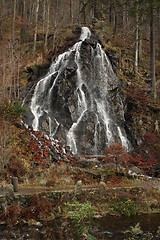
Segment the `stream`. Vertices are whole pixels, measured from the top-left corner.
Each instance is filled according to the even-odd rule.
[[[95,219],[92,224],[91,231],[92,236],[99,240],[101,239],[107,240],[111,239],[114,240],[118,240],[127,239],[122,232],[128,230],[131,226],[135,226],[138,222],[144,233],[149,232],[153,234],[154,238],[144,238],[147,239],[159,239],[155,237],[159,226],[160,226],[160,214],[146,214],[142,215],[129,217],[124,217],[108,216],[103,218]],[[53,221],[49,223],[43,223],[43,225],[39,223],[35,225],[29,226],[26,224],[18,225],[18,224],[14,227],[9,228],[4,225],[0,225],[0,240],[15,240],[13,239],[21,240],[55,240],[53,239],[60,240],[70,240],[74,239],[73,234],[75,231],[68,222],[63,222]],[[135,238],[138,239],[143,239],[141,238]],[[78,239],[80,238],[75,238]]]
[[[148,233],[149,232],[153,234],[153,236],[155,236],[159,226],[160,226],[160,214],[143,214],[143,215],[127,217],[121,217],[109,216],[98,220],[97,223],[99,234],[102,238],[98,238],[101,239],[105,239],[120,240],[125,238],[123,232],[127,230],[132,226],[135,226],[138,222],[140,226],[144,233]]]

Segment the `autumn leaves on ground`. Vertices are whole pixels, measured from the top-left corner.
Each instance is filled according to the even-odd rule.
[[[129,170],[135,174],[160,177],[160,135],[159,130],[160,120],[159,84],[158,79],[160,78],[158,54],[158,34],[155,42],[156,56],[155,61],[157,84],[157,99],[155,100],[151,92],[150,67],[150,42],[144,33],[145,29],[149,30],[147,23],[147,13],[143,12],[145,17],[139,20],[144,21],[141,34],[143,45],[143,55],[135,74],[134,63],[135,15],[127,5],[124,1],[114,1],[113,6],[110,1],[103,2],[99,1],[53,1],[1,1],[2,7],[0,22],[1,27],[0,38],[0,69],[1,83],[0,90],[1,94],[0,99],[0,181],[3,185],[11,182],[11,177],[18,177],[19,185],[25,187],[51,187],[55,189],[73,189],[80,179],[84,187],[89,186],[93,188],[103,181],[109,188],[134,186],[138,182],[141,186],[146,184],[137,179],[133,181],[132,176],[127,174]],[[66,148],[62,144],[60,139],[52,143],[44,134],[27,129],[23,122],[27,110],[22,106],[22,102],[27,93],[27,85],[35,86],[35,82],[45,73],[47,68],[55,57],[73,45],[78,38],[80,31],[79,25],[89,26],[100,38],[106,52],[112,61],[121,82],[121,89],[126,99],[126,109],[125,118],[127,123],[126,130],[133,143],[133,150],[129,153],[118,143],[106,149],[104,156],[95,157],[75,156]],[[9,219],[1,211],[1,217],[10,223],[11,219],[16,223],[17,217],[34,218],[34,214],[45,221],[46,216],[53,218],[50,214],[53,204],[46,199],[33,197],[29,209],[19,209],[17,205],[10,205],[8,212]],[[124,193],[122,199],[135,198],[134,193]],[[54,207],[59,214],[59,207],[62,202],[59,200],[54,202]],[[95,195],[95,199],[91,197],[92,202],[98,202],[100,195]],[[158,19],[158,10],[155,15]],[[115,21],[119,18],[119,24]],[[74,4],[69,6],[68,2]],[[95,9],[93,3],[97,4]],[[120,21],[123,21],[123,28]],[[122,8],[126,10],[121,12]]]
[[[98,183],[102,174],[106,182],[112,175],[127,176],[127,171],[135,166],[140,173],[158,177],[159,175],[159,150],[160,144],[158,134],[152,133],[147,133],[144,137],[144,142],[131,153],[127,153],[125,149],[120,144],[116,144],[106,149],[104,156],[97,157],[97,159],[93,157],[93,164],[91,161],[92,157],[78,156],[73,156],[69,150],[63,150],[64,146],[59,141],[51,142],[44,134],[27,129],[25,127],[21,121],[26,111],[17,100],[13,103],[6,103],[1,110],[1,169],[1,181],[10,181],[11,177],[19,177],[19,183],[40,186],[40,185],[47,186],[57,186],[61,187],[65,185],[69,187],[74,186],[79,179],[83,181],[84,184],[89,184]],[[94,168],[93,175],[91,171],[83,171],[82,168]],[[96,164],[100,165],[98,168]],[[108,165],[108,171],[107,168],[107,163]]]

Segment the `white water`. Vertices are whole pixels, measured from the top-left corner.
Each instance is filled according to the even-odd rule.
[[[81,56],[81,49],[83,42],[91,37],[91,31],[87,27],[83,27],[81,32],[80,41],[76,43],[73,47],[64,53],[59,55],[57,59],[53,62],[47,75],[37,83],[32,99],[30,108],[34,118],[32,124],[33,129],[36,131],[40,128],[40,119],[44,114],[48,114],[49,124],[49,130],[50,136],[54,136],[57,132],[58,128],[60,124],[54,115],[54,120],[57,125],[53,131],[52,128],[52,118],[49,116],[55,114],[50,112],[50,104],[52,100],[52,92],[60,76],[65,69],[69,61],[68,59],[71,54],[74,53],[74,61],[77,65],[76,76],[77,81],[76,82],[77,106],[76,113],[77,111],[77,118],[73,122],[66,135],[67,142],[74,154],[78,153],[79,140],[76,131],[86,116],[93,112],[95,116],[93,140],[94,138],[94,145],[93,147],[95,154],[98,149],[101,137],[99,128],[104,129],[105,135],[105,145],[109,146],[115,143],[119,137],[122,146],[129,150],[129,142],[125,134],[121,134],[126,132],[122,131],[115,118],[113,118],[112,108],[109,97],[109,87],[115,79],[115,74],[113,71],[110,61],[98,42],[96,48],[91,50],[91,60],[93,63],[93,69],[87,76],[84,73]],[[87,90],[88,96],[86,96],[86,92]],[[56,76],[52,79],[54,74]],[[50,88],[47,86],[51,85]],[[86,90],[84,90],[84,86]]]
[[[32,125],[34,131],[38,131],[39,127],[39,121],[40,117],[44,114],[44,112],[48,113],[48,105],[50,100],[51,94],[52,91],[56,83],[59,76],[65,68],[67,64],[68,60],[69,59],[67,59],[71,52],[69,49],[68,51],[64,53],[59,55],[57,59],[52,64],[50,68],[50,70],[46,77],[42,79],[37,83],[34,93],[33,97],[32,97],[30,109],[34,116],[34,119]],[[51,79],[51,77],[55,74],[57,74],[56,78],[55,78],[51,88],[49,90],[47,98],[48,98],[46,102],[46,106],[43,104],[42,103],[44,99],[43,98],[41,95],[41,94],[45,93],[46,87],[46,86]],[[41,98],[41,102],[39,101]],[[46,111],[45,109],[46,107]]]
[[[80,40],[83,41],[86,39],[89,39],[91,36],[91,32],[88,27],[82,27],[81,33]]]
[[[131,150],[129,148],[129,142],[127,138],[123,135],[120,127],[119,126],[117,127],[119,135],[121,142],[121,144],[127,151]]]

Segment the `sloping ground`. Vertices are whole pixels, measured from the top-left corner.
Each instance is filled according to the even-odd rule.
[[[4,223],[11,227],[18,223],[20,224],[25,222],[27,224],[35,224],[39,221],[43,223],[61,219],[67,221],[69,216],[66,213],[66,203],[78,202],[83,204],[90,202],[97,216],[115,215],[119,216],[121,215],[128,216],[143,213],[156,213],[160,212],[160,181],[150,180],[139,181],[130,181],[130,185],[123,184],[118,186],[108,185],[108,186],[101,183],[96,187],[83,186],[77,190],[77,186],[69,189],[37,188],[20,187],[18,193],[11,194],[11,192],[7,192],[6,197],[1,190],[0,193],[0,224]]]
[[[37,185],[46,185],[51,186],[56,185],[74,185],[78,179],[82,179],[84,183],[91,183],[95,184],[97,181],[97,176],[85,172],[81,172],[71,166],[78,165],[77,163],[81,157],[72,155],[69,151],[64,152],[63,147],[60,141],[56,141],[53,143],[43,135],[26,129],[20,122],[20,118],[14,115],[14,111],[10,110],[15,103],[7,103],[8,112],[1,111],[0,128],[1,133],[0,144],[0,153],[2,165],[1,169],[3,169],[1,176],[1,180],[5,180],[9,182],[11,176],[17,176],[20,182],[24,183],[28,182]],[[129,41],[124,48],[117,40],[111,45],[110,33],[106,35],[106,25],[102,30],[95,26],[95,31],[99,34],[104,44],[105,51],[110,55],[110,59],[114,60],[113,64],[117,65],[118,73],[122,83],[122,90],[126,97],[126,130],[135,149],[133,163],[147,173],[158,176],[159,174],[159,158],[160,140],[159,129],[160,109],[159,100],[155,103],[150,96],[150,82],[146,81],[149,75],[149,69],[142,65],[139,71],[139,75],[136,79],[132,74],[133,56],[127,52],[129,48]],[[72,46],[79,35],[80,29],[76,27],[68,27],[65,34],[63,30],[59,33],[55,52],[49,52],[48,56],[43,59],[40,47],[43,41],[38,41],[38,50],[35,62],[24,56],[24,61],[22,67],[26,66],[25,70],[21,68],[20,79],[21,84],[25,91],[21,91],[22,99],[24,96],[24,92],[27,91],[26,84],[30,83],[33,87],[39,76],[44,74],[48,65],[53,58],[64,51],[69,47]],[[68,166],[63,167],[63,162],[68,163]],[[4,101],[1,105],[2,111],[5,104]],[[100,163],[94,162],[95,166]],[[59,44],[58,38],[61,40]],[[146,59],[150,59],[148,55]]]

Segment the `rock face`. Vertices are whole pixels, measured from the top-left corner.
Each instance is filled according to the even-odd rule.
[[[25,122],[36,131],[40,130],[46,133],[52,137],[56,137],[68,145],[69,145],[73,153],[90,154],[103,154],[106,147],[117,142],[121,142],[124,147],[129,150],[130,144],[127,138],[124,128],[124,115],[123,98],[119,86],[119,81],[105,52],[103,51],[98,39],[93,35],[87,27],[83,27],[79,41],[70,49],[64,53],[59,55],[57,59],[53,62],[47,75],[38,82],[35,88],[33,96],[29,107],[30,109],[29,114]]]

